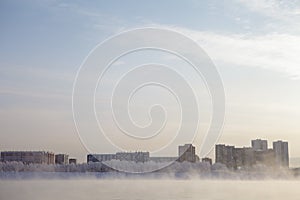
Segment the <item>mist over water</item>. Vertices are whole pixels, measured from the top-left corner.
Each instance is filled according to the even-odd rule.
[[[259,199],[286,200],[299,199],[300,195],[299,184],[300,186],[300,180],[272,181],[244,181],[222,180],[183,180],[165,179],[161,180],[153,179],[105,179],[103,180],[80,179],[76,180],[26,180],[18,181],[12,180],[0,181],[0,199],[29,200],[41,199],[45,200],[60,199],[72,199],[76,200],[83,199],[110,199],[127,200],[144,199],[148,200],[153,199],[175,200],[184,199],[196,200],[200,199],[215,200],[231,199],[248,200]]]

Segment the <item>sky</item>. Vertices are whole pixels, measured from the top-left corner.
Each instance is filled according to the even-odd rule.
[[[300,92],[300,1],[258,0],[198,1],[194,0],[182,1],[70,1],[43,0],[39,1],[30,1],[0,0],[0,137],[0,150],[47,150],[59,153],[66,153],[84,162],[88,150],[77,133],[72,114],[72,95],[73,85],[78,69],[94,47],[113,35],[133,28],[154,27],[175,30],[189,37],[199,44],[212,60],[217,68],[222,79],[226,98],[226,113],[224,127],[218,142],[240,146],[249,146],[251,139],[261,138],[268,139],[270,149],[273,141],[279,139],[289,141],[290,157],[300,157]],[[114,74],[118,74],[131,63],[148,62],[152,59],[171,64],[175,67],[184,64],[161,53],[153,52],[128,57],[116,64]],[[138,123],[147,124],[147,118],[138,115],[134,118]],[[150,94],[153,88],[149,88],[148,93],[137,95],[137,100]],[[175,145],[172,150],[164,152],[171,155],[178,153]],[[199,150],[201,137],[194,143]],[[199,80],[199,95],[204,87]],[[156,95],[166,98],[160,90]],[[137,108],[143,107],[143,103],[136,103]],[[199,106],[205,110],[205,102]],[[147,105],[153,103],[151,97]],[[174,99],[164,104],[172,104]],[[187,76],[191,76],[192,72],[187,72]],[[107,148],[107,152],[115,150]],[[101,92],[96,95],[101,98]],[[208,155],[213,157],[213,152]],[[193,85],[198,83],[191,81]]]

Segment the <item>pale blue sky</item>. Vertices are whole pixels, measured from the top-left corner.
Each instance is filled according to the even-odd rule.
[[[171,28],[187,35],[199,43],[216,64],[223,80],[226,94],[226,121],[220,142],[236,144],[241,146],[250,144],[250,139],[261,137],[271,140],[282,139],[290,141],[290,155],[296,157],[300,157],[300,124],[300,78],[300,1],[263,0],[191,1],[70,1],[47,0],[43,1],[7,1],[1,0],[0,6],[0,150],[19,149],[41,149],[67,153],[84,161],[86,152],[77,137],[72,118],[71,102],[72,86],[77,71],[83,60],[97,44],[113,34],[132,28],[151,26]]]

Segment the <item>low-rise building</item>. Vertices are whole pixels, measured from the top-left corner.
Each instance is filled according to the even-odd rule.
[[[50,152],[40,151],[3,151],[5,152],[1,152],[1,160],[4,162],[14,162],[12,161],[18,162],[22,162],[25,164],[32,164],[30,163],[37,164],[54,164],[54,153]]]
[[[159,163],[168,162],[172,162],[177,161],[178,157],[151,157],[149,158],[150,160],[151,161]]]
[[[55,164],[68,164],[69,163],[69,159],[67,158],[70,157],[66,154],[56,154],[55,157]]]
[[[116,159],[122,161],[127,161],[142,162],[146,162],[150,160],[150,156],[149,152],[120,152],[116,153]]]
[[[212,164],[212,159],[207,157],[203,158],[202,157],[202,162],[209,163],[211,166]]]
[[[102,162],[106,161],[115,160],[116,158],[116,154],[88,154],[87,156],[87,160],[88,164],[90,162]]]
[[[77,164],[77,159],[74,158],[70,158],[68,162],[70,163],[68,164]]]
[[[150,160],[150,153],[148,152],[119,152],[115,154],[88,154],[87,157],[87,162],[101,162],[113,160],[127,161],[140,162],[146,162]]]

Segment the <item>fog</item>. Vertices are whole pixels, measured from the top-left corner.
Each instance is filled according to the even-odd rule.
[[[227,169],[225,165],[217,163],[212,165],[200,162],[196,163],[182,162],[184,163],[175,162],[165,167],[168,163],[161,163],[149,162],[141,163],[113,160],[105,163],[92,163],[60,165],[32,164],[25,164],[17,162],[0,163],[0,199],[25,200],[32,200],[39,199],[48,200],[56,198],[65,200],[72,199],[117,199],[122,200],[145,199],[162,199],[183,200],[188,199],[192,200],[205,199],[209,200],[224,199],[232,199],[237,197],[242,200],[263,199],[279,200],[284,199],[288,200],[297,199],[300,195],[299,185],[300,181],[299,171],[287,169],[271,169],[261,165],[257,165],[250,169],[231,170]],[[107,165],[113,166],[117,170],[119,168],[131,172],[121,172],[107,167]],[[144,172],[158,167],[163,167],[155,172]]]
[[[191,163],[189,162],[175,162],[171,163],[165,162],[150,162],[140,163],[125,161],[114,160],[101,163],[92,163],[76,164],[57,165],[35,164],[24,164],[20,162],[0,162],[0,180],[46,179],[123,179],[202,179],[208,179],[243,180],[273,180],[277,179],[284,180],[300,180],[300,173],[299,169],[284,169],[272,168],[261,165],[256,165],[251,168],[247,168],[234,170],[227,169],[225,165],[218,163],[211,165],[206,162]]]
[[[192,200],[204,199],[209,200],[231,200],[238,197],[239,200],[267,199],[278,200],[286,200],[299,199],[300,194],[299,185],[299,181],[255,181],[225,180],[221,181],[217,180],[175,180],[165,179],[161,180],[151,179],[132,179],[114,180],[116,179],[94,180],[87,180],[36,180],[14,181],[10,180],[0,181],[0,199],[27,200],[44,199],[42,200],[62,199],[66,200],[70,199],[74,200],[85,199],[113,199],[124,200],[143,199],[148,200],[152,199],[179,200],[183,200],[187,199]]]

